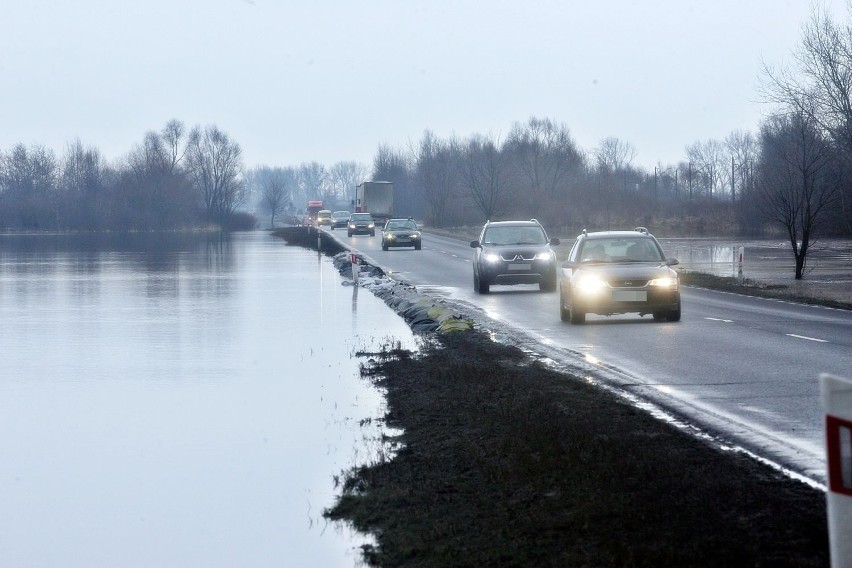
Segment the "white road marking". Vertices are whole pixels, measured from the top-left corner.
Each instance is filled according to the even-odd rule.
[[[784,335],[786,335],[795,338],[812,341],[816,342],[827,343],[829,342],[826,340],[811,337],[794,334],[788,334],[790,333]]]
[[[713,321],[717,321],[727,323],[733,323],[733,320],[716,318],[708,317],[703,318],[709,320]]]

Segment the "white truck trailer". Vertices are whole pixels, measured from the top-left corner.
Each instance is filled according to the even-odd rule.
[[[377,225],[394,216],[393,208],[394,194],[392,182],[380,181],[365,181],[357,186],[356,191],[356,197],[355,212],[361,212],[370,213],[376,221]]]

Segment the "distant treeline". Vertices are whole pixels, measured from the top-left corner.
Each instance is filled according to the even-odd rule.
[[[87,148],[78,140],[70,143],[61,155],[43,146],[18,144],[7,151],[0,151],[0,229],[55,231],[69,230],[112,231],[185,229],[212,226],[223,228],[241,228],[254,225],[254,217],[237,212],[245,196],[241,147],[215,126],[187,128],[180,121],[172,120],[160,132],[148,132],[141,143],[115,164],[108,164],[96,148]]]

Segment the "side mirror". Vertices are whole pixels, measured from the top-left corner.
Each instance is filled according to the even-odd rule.
[[[478,248],[480,245],[478,240],[472,240],[470,243],[470,247],[473,248]]]
[[[550,245],[555,246],[556,246],[560,244],[560,242],[559,238],[554,237],[550,239]]]
[[[670,266],[674,266],[679,264],[679,260],[676,258],[671,257],[673,258],[668,258],[666,261],[666,265]]]

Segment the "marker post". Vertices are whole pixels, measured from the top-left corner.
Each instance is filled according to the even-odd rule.
[[[743,285],[744,277],[743,271],[744,259],[744,247],[740,245],[738,253],[738,283]]]
[[[822,373],[820,377],[821,392],[826,415],[826,449],[828,486],[827,501],[831,562],[832,568],[846,568],[852,566],[852,538],[848,538],[852,531],[852,380]]]
[[[350,258],[352,270],[352,275],[355,286],[359,285],[358,284],[360,267],[359,263],[359,259],[357,254],[353,252],[350,253]]]

